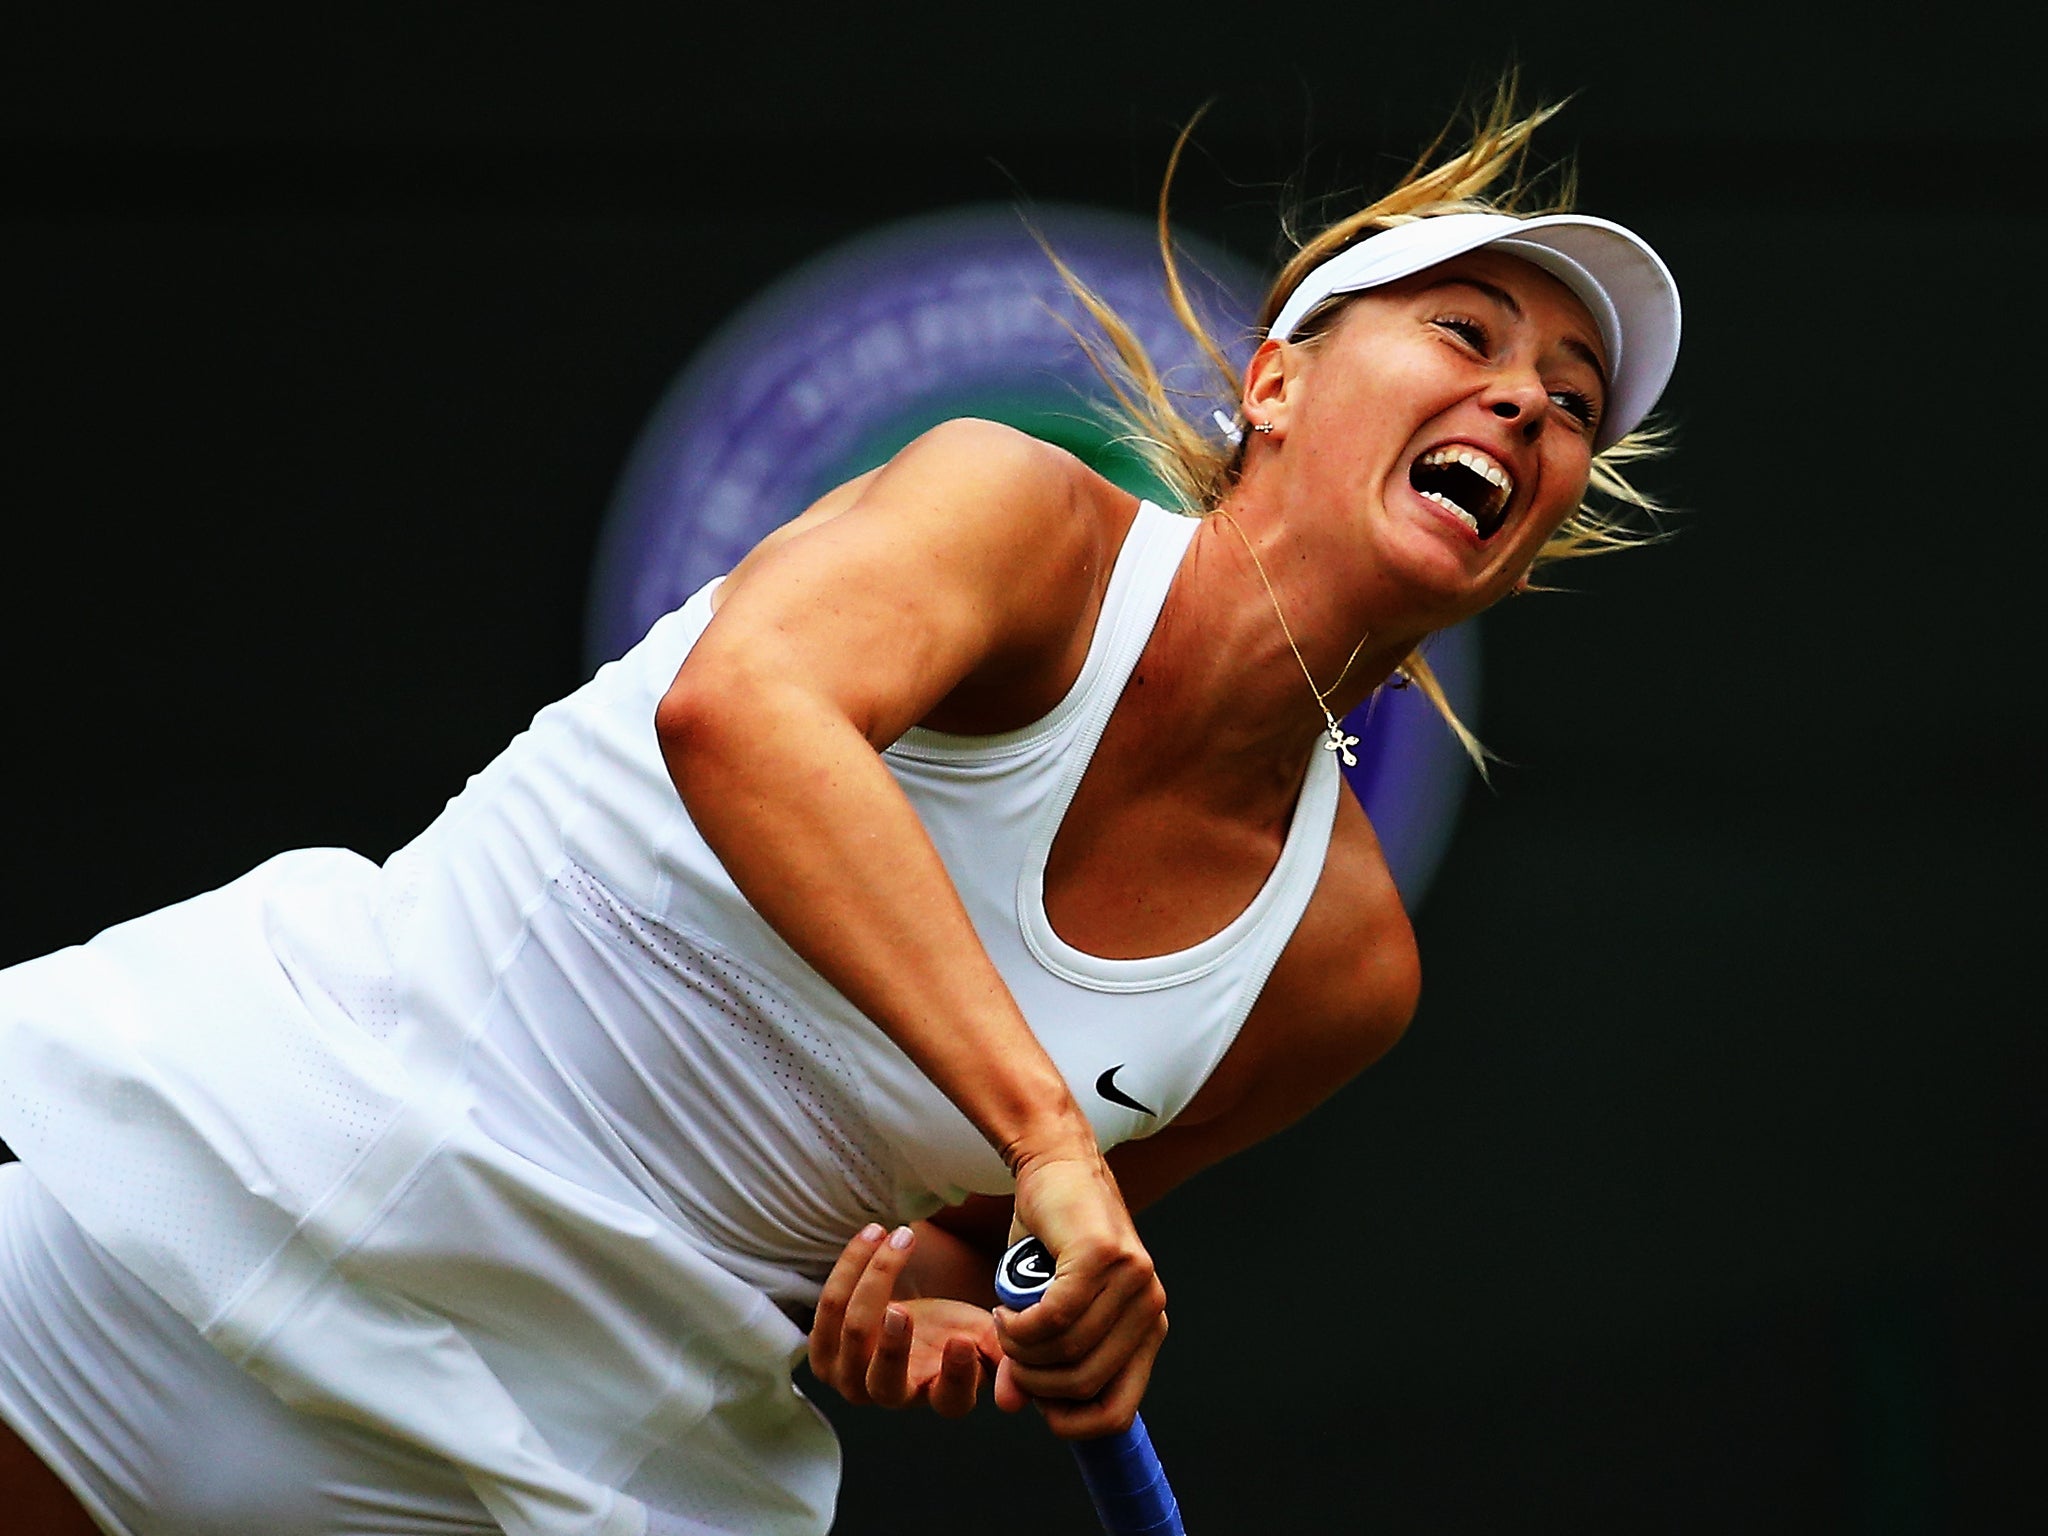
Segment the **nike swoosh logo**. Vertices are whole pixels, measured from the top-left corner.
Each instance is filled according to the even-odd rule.
[[[1137,1111],[1148,1116],[1156,1117],[1157,1112],[1133,1098],[1117,1087],[1114,1081],[1115,1075],[1125,1065],[1120,1063],[1103,1072],[1096,1081],[1095,1088],[1099,1095],[1109,1102]]]

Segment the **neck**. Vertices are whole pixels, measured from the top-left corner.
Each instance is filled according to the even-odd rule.
[[[1388,680],[1420,635],[1378,633],[1369,615],[1336,600],[1328,581],[1318,579],[1316,553],[1286,535],[1281,521],[1228,499],[1200,528],[1157,635],[1172,660],[1155,697],[1175,733],[1202,744],[1204,772],[1260,780],[1278,772],[1291,780],[1328,735],[1324,707],[1339,721]]]
[[[1364,633],[1346,656],[1343,665],[1327,686],[1318,685],[1277,596],[1268,572],[1255,547],[1229,511],[1218,511],[1217,517],[1236,534],[1253,563],[1290,651],[1309,685],[1312,697],[1324,716],[1332,741],[1339,740],[1338,727],[1329,703],[1332,696],[1340,689],[1371,636],[1369,631]]]

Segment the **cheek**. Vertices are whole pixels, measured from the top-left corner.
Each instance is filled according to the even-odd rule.
[[[1318,457],[1342,458],[1358,474],[1382,472],[1405,452],[1425,425],[1455,405],[1462,395],[1440,367],[1431,367],[1432,358],[1400,355],[1399,348],[1380,351],[1374,366],[1349,369],[1343,378],[1330,378],[1312,402],[1313,440],[1319,447]]]
[[[1590,453],[1584,446],[1574,446],[1561,453],[1545,458],[1542,522],[1552,530],[1580,506],[1587,492],[1590,472]]]

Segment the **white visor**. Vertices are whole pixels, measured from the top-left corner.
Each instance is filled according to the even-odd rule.
[[[1609,366],[1608,399],[1593,441],[1597,452],[1635,428],[1652,409],[1670,377],[1678,350],[1681,316],[1677,287],[1667,267],[1648,244],[1621,225],[1589,216],[1562,214],[1524,218],[1492,213],[1462,213],[1423,218],[1391,228],[1347,248],[1311,270],[1288,297],[1267,337],[1287,341],[1306,315],[1330,296],[1359,292],[1394,282],[1481,247],[1497,247],[1559,278],[1585,305],[1599,330]]]

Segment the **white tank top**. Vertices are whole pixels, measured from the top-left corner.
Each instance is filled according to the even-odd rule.
[[[0,974],[0,1132],[86,1229],[220,1346],[292,1401],[369,1423],[450,1457],[509,1532],[633,1533],[649,1528],[641,1504],[619,1492],[684,1470],[690,1426],[721,1412],[772,1461],[781,1437],[819,1433],[785,1374],[802,1337],[775,1305],[808,1304],[847,1238],[869,1220],[910,1220],[966,1193],[1012,1187],[998,1156],[893,1044],[766,927],[698,835],[671,784],[654,730],[655,707],[712,613],[707,587],[576,692],[548,708],[383,868],[336,849],[285,854],[230,885]],[[1315,753],[1279,862],[1247,910],[1214,937],[1170,956],[1109,961],[1078,952],[1053,933],[1042,903],[1046,854],[1198,524],[1145,504],[1120,551],[1085,665],[1067,697],[1035,725],[988,739],[909,731],[884,757],[930,833],[990,955],[1106,1147],[1159,1129],[1186,1105],[1230,1044],[1318,882],[1340,785],[1333,758]]]
[[[494,973],[481,1042],[683,1218],[726,1265],[777,1296],[809,1298],[850,1234],[869,1220],[912,1220],[971,1192],[1008,1193],[1013,1183],[996,1153],[893,1043],[782,941],[740,895],[676,798],[651,725],[656,705],[712,613],[707,586],[590,685],[551,709],[396,862],[421,862],[427,888],[500,870],[508,841],[527,845],[532,874],[505,883],[488,949],[517,944],[519,953]],[[1340,785],[1333,759],[1316,753],[1280,859],[1252,903],[1224,930],[1188,950],[1139,960],[1104,960],[1070,947],[1053,931],[1042,902],[1045,859],[1095,747],[1151,631],[1198,521],[1143,504],[1119,554],[1086,660],[1067,696],[1041,720],[1004,736],[964,738],[913,728],[883,755],[934,842],[996,967],[1107,1148],[1170,1123],[1227,1050],[1315,889]],[[412,985],[438,986],[442,943],[420,946]],[[475,1004],[451,999],[436,1009],[473,1013]]]

